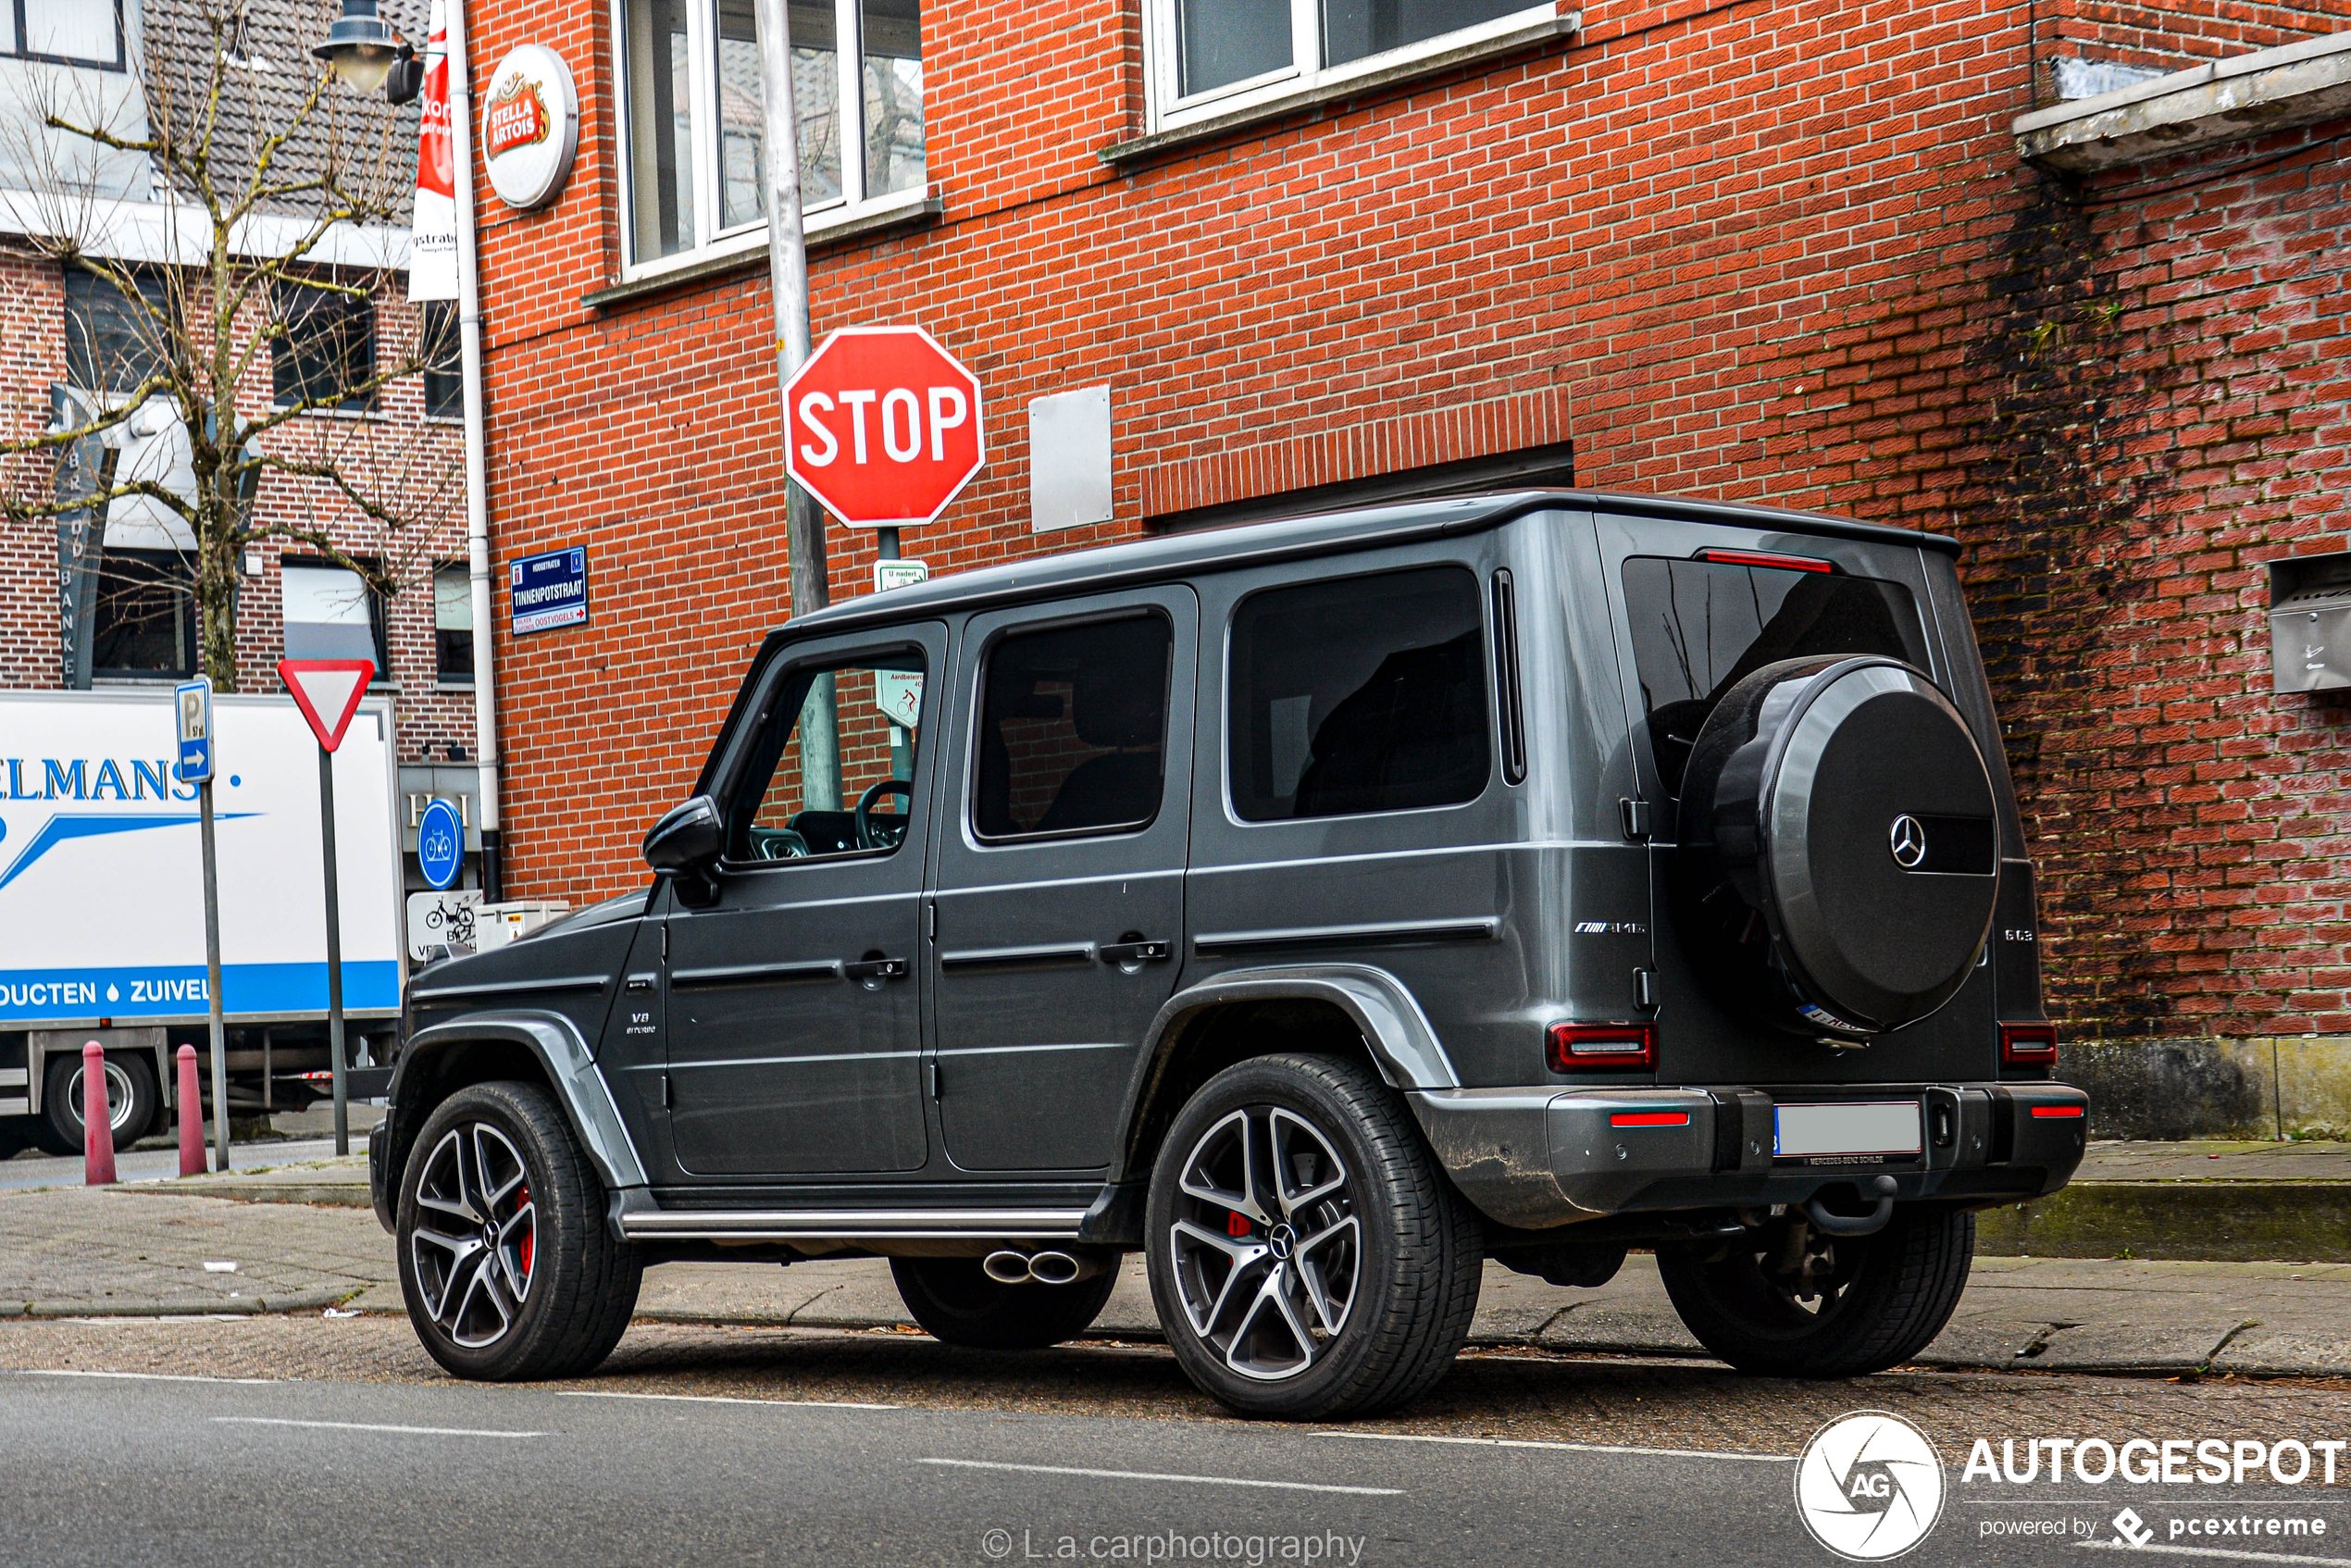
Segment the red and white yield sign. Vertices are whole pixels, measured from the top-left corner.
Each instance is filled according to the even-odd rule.
[[[787,472],[828,511],[847,524],[865,527],[920,526],[933,521],[979,469],[984,460],[980,386],[975,376],[919,327],[847,328],[831,333],[791,379],[785,390]]]

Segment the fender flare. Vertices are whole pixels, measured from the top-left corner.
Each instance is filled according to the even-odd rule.
[[[1318,1001],[1332,1004],[1347,1014],[1360,1030],[1383,1081],[1402,1091],[1459,1089],[1462,1082],[1432,1025],[1409,988],[1393,974],[1375,966],[1350,964],[1316,964],[1245,968],[1223,972],[1176,992],[1154,1015],[1130,1080],[1122,1114],[1118,1163],[1110,1178],[1115,1182],[1130,1176],[1127,1167],[1145,1102],[1188,1021],[1208,1009],[1233,1003],[1263,1001]]]
[[[649,1179],[607,1086],[585,1041],[571,1020],[557,1013],[516,1009],[477,1014],[417,1031],[403,1052],[388,1096],[395,1108],[403,1105],[405,1089],[423,1064],[464,1045],[489,1042],[519,1045],[530,1051],[540,1063],[574,1132],[608,1190],[647,1187]],[[387,1151],[386,1188],[396,1195],[399,1173],[429,1107],[400,1116],[399,1144]]]

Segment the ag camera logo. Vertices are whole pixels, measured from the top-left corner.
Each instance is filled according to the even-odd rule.
[[[1889,1412],[1864,1410],[1837,1418],[1816,1431],[1799,1456],[1794,1487],[1797,1512],[1810,1535],[1826,1549],[1851,1562],[1885,1562],[1908,1552],[1931,1532],[1942,1512],[1946,1492],[1944,1468],[1929,1438],[1913,1424]]]

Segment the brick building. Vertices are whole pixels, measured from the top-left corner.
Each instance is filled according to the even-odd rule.
[[[2270,692],[2264,564],[2351,545],[2351,351],[2344,329],[2351,2],[1760,6],[1747,0],[1517,7],[1507,0],[1033,0],[1030,4],[793,3],[816,327],[919,323],[975,369],[986,390],[989,467],[937,527],[905,542],[936,569],[1348,500],[1535,481],[1766,501],[1957,534],[2038,859],[2052,1005],[2113,1129],[2351,1124],[2351,870],[2341,698]],[[638,836],[687,789],[760,632],[785,614],[786,577],[750,0],[468,0],[478,93],[504,50],[539,43],[568,63],[581,104],[578,160],[559,198],[537,212],[480,209],[492,520],[498,557],[584,545],[595,607],[586,627],[500,641],[511,891],[582,902],[641,885]],[[1107,386],[1109,506],[1076,520],[1032,511],[1031,471],[1094,461],[1084,450],[1031,452],[1032,401]],[[832,530],[833,595],[870,591],[871,540]]]
[[[342,94],[306,122],[297,113],[316,66],[306,52],[333,13],[312,0],[31,0],[0,20],[0,402],[12,439],[80,425],[137,389],[173,332],[155,322],[203,323],[212,312],[205,216],[155,157],[94,151],[87,139],[38,127],[52,108],[135,143],[158,125],[184,124],[210,92],[215,20],[223,21],[219,188],[232,194],[252,178],[255,135],[304,127],[286,152],[297,180],[317,175],[333,138],[377,133],[386,149],[363,169],[394,194],[390,214],[326,235],[290,280],[256,283],[234,320],[233,340],[258,347],[239,380],[237,401],[248,418],[315,399],[333,386],[362,386],[415,354],[429,323],[404,295],[405,185],[413,185],[416,113]],[[252,501],[260,540],[243,553],[236,613],[237,688],[275,691],[280,656],[368,656],[392,701],[405,789],[471,786],[474,724],[462,505],[455,505],[458,380],[440,351],[433,367],[276,426],[258,443],[275,456],[330,466],[401,516],[396,529],[370,519],[324,479],[264,474]],[[167,505],[118,496],[103,511],[0,527],[0,689],[58,690],[168,684],[199,667],[191,530]],[[62,478],[52,453],[12,457],[8,483],[21,495],[85,494],[106,479],[151,479],[188,494],[187,440],[170,399],[160,395],[108,439],[82,443],[83,468]],[[285,255],[310,229],[317,199],[300,191],[268,203],[243,228],[242,280],[260,258]],[[398,591],[379,595],[320,548],[322,541],[346,558],[380,566]],[[97,268],[137,280],[138,304]],[[313,282],[362,291],[364,299],[320,291]],[[81,243],[95,268],[62,252]],[[184,328],[200,357],[207,334]]]

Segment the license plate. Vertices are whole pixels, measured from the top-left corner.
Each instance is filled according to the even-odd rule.
[[[1779,1156],[1918,1154],[1922,1149],[1921,1105],[1915,1101],[1786,1104],[1774,1107],[1774,1155]]]

